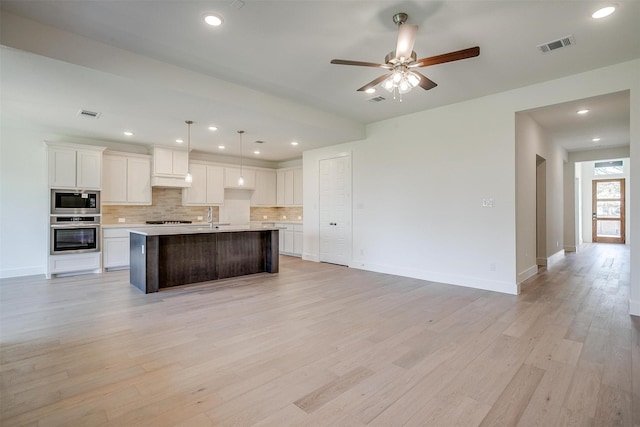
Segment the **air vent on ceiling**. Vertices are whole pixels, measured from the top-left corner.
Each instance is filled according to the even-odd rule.
[[[371,98],[367,101],[372,102],[380,102],[385,100],[387,98],[385,98],[381,96],[378,96],[376,97]]]
[[[255,141],[254,142],[254,143],[259,144],[263,144],[266,142],[261,140],[257,140]]]
[[[83,117],[94,118],[98,119],[101,113],[87,110],[81,109],[78,111],[78,115]]]
[[[556,50],[560,48],[567,47],[575,44],[575,41],[572,35],[568,35],[559,39],[542,44],[536,47],[543,53],[547,53],[551,51]]]

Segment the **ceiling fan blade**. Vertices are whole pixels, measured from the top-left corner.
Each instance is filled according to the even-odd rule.
[[[435,56],[424,58],[418,60],[414,63],[410,65],[411,68],[416,67],[421,67],[435,65],[469,58],[478,56],[480,52],[480,48],[477,46],[470,48],[461,50]]]
[[[346,65],[362,66],[382,68],[387,69],[391,69],[392,67],[386,64],[383,64],[367,62],[356,61],[336,59],[332,59],[330,62],[331,64]]]
[[[385,74],[373,80],[357,90],[358,91],[366,91],[367,89],[375,87],[378,84],[385,80],[388,76],[388,74]]]
[[[437,86],[437,84],[422,74],[416,71],[412,71],[412,73],[416,74],[420,79],[420,83],[419,81],[418,86],[422,87],[424,90],[428,90],[433,88]]]
[[[399,60],[402,58],[407,59],[411,57],[412,52],[415,41],[418,28],[418,25],[401,24],[399,27],[397,43],[395,53],[395,58]]]

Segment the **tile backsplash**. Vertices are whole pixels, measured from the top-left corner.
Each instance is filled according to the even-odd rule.
[[[251,221],[302,221],[303,215],[303,207],[251,207]],[[264,216],[268,217],[265,220]]]
[[[178,188],[166,188],[154,187],[152,190],[152,205],[148,206],[128,206],[124,205],[102,206],[102,220],[103,224],[117,224],[119,218],[125,218],[126,223],[140,224],[148,220],[190,220],[197,223],[197,216],[203,217],[203,221],[206,221],[207,211],[207,206],[182,206],[182,190]],[[219,211],[218,207],[213,207],[214,221],[218,221],[219,215]]]
[[[102,224],[117,224],[119,218],[125,218],[125,223],[134,224],[141,224],[148,220],[190,220],[194,222],[198,222],[197,216],[201,216],[206,222],[207,206],[182,206],[182,190],[178,188],[166,188],[154,187],[152,191],[152,206],[106,205],[102,207]],[[250,207],[250,221],[301,221],[303,209],[302,207]],[[214,205],[213,210],[215,223],[219,221],[219,208]]]

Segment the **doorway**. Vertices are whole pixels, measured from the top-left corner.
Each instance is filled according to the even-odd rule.
[[[349,265],[351,258],[351,207],[352,201],[351,190],[351,156],[336,157],[319,161],[319,219],[320,223],[319,232],[319,261],[343,265]]]
[[[536,154],[536,248],[537,266],[547,266],[547,236],[546,199],[546,159]]]
[[[615,243],[625,243],[625,179],[602,179],[602,180],[592,180],[592,242]]]

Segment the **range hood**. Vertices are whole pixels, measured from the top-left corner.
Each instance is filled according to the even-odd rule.
[[[191,187],[191,183],[185,181],[184,177],[171,177],[155,176],[151,176],[151,187],[178,188],[187,188]]]

